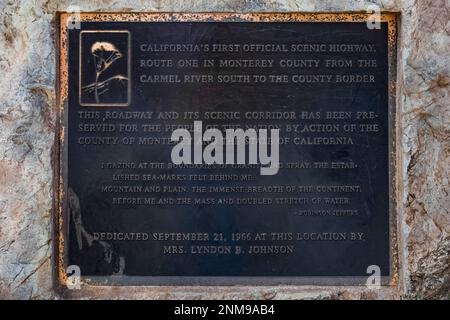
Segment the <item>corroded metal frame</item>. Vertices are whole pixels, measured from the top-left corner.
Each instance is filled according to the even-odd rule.
[[[72,14],[60,12],[57,17],[57,27],[58,35],[56,44],[57,56],[57,122],[56,139],[54,151],[54,179],[55,177],[53,226],[54,242],[54,277],[55,289],[64,291],[67,281],[66,268],[68,254],[66,244],[66,238],[68,234],[69,218],[67,212],[66,183],[65,179],[67,172],[67,154],[66,133],[68,93],[68,31],[67,24]],[[127,12],[119,13],[97,12],[95,13],[79,13],[80,22],[240,22],[367,22],[371,14],[364,12],[308,13],[271,13],[267,12],[261,13],[153,13]],[[398,221],[396,196],[401,188],[398,165],[400,163],[397,145],[399,140],[398,119],[396,108],[396,84],[397,34],[399,15],[393,12],[382,12],[379,20],[388,24],[389,103],[389,145],[390,239],[390,249],[391,265],[390,276],[383,284],[391,288],[397,288],[399,284],[399,261],[397,225]],[[163,285],[252,285],[268,286],[277,284],[294,285],[325,285],[329,286],[345,284],[349,288],[354,285],[360,285],[362,279],[329,279],[325,278],[315,279],[299,277],[285,277],[285,281],[277,277],[128,277],[124,276],[108,282],[107,277],[94,277],[83,279],[83,286],[90,288],[108,284],[123,285]],[[159,278],[171,278],[163,281]]]

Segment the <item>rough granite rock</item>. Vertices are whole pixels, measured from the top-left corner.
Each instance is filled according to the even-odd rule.
[[[401,186],[397,194],[398,247],[400,268],[399,286],[372,291],[365,288],[285,286],[275,287],[209,287],[91,288],[87,288],[82,295],[75,292],[70,298],[192,298],[241,299],[356,299],[423,298],[450,299],[450,76],[450,0],[351,0],[347,1],[337,0],[316,1],[312,0],[234,0],[168,1],[108,0],[86,1],[1,0],[0,5],[0,131],[0,299],[57,299],[62,297],[53,291],[52,272],[52,186],[54,182],[52,163],[52,150],[55,139],[56,97],[55,86],[55,12],[66,10],[69,5],[77,5],[84,11],[175,11],[179,12],[224,11],[238,12],[277,11],[365,11],[368,5],[377,4],[382,10],[401,12],[401,24],[399,31],[397,75],[398,161],[397,175]]]

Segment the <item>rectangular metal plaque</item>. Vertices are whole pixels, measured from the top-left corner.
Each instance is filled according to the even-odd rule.
[[[59,205],[60,267],[78,266],[82,276],[102,282],[132,284],[325,283],[353,284],[373,273],[385,277],[391,276],[391,176],[393,71],[395,16],[383,13],[379,27],[367,24],[365,14],[92,14],[81,14],[78,27],[69,13],[61,15],[60,58],[61,147]],[[226,137],[229,132],[240,133],[248,134],[242,159]],[[192,135],[191,146],[180,149],[182,139],[172,139],[176,132]],[[254,137],[259,139],[253,151],[250,139]],[[272,139],[277,131],[279,135],[278,144]],[[183,162],[175,159],[176,149]],[[236,155],[227,158],[232,149]]]

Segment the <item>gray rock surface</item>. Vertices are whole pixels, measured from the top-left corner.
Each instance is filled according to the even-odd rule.
[[[79,6],[84,11],[174,11],[181,12],[222,11],[241,12],[264,11],[363,11],[371,4],[377,4],[384,10],[401,12],[401,24],[399,30],[398,54],[397,107],[399,138],[397,147],[399,160],[397,174],[401,187],[397,192],[399,272],[398,286],[372,291],[362,288],[334,287],[254,287],[110,288],[87,288],[82,295],[75,293],[74,298],[102,297],[119,298],[231,298],[292,299],[313,298],[317,299],[450,298],[450,93],[450,0],[348,0],[288,0],[284,1],[262,0],[141,1],[135,0],[62,1],[50,0],[0,0],[0,256],[0,299],[18,299],[61,298],[53,291],[52,274],[52,190],[53,182],[52,151],[55,139],[56,100],[55,83],[56,66],[54,41],[56,32],[55,12],[66,10],[70,4]]]

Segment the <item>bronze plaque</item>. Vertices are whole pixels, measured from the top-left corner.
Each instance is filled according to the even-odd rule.
[[[278,283],[345,284],[361,283],[374,272],[384,278],[392,276],[391,237],[391,171],[393,144],[393,63],[395,55],[395,15],[382,14],[379,28],[368,27],[367,14],[102,14],[80,14],[80,24],[75,28],[70,14],[61,15],[60,61],[60,187],[58,195],[59,275],[63,279],[67,266],[76,266],[84,277],[98,283],[121,284],[274,284]]]

